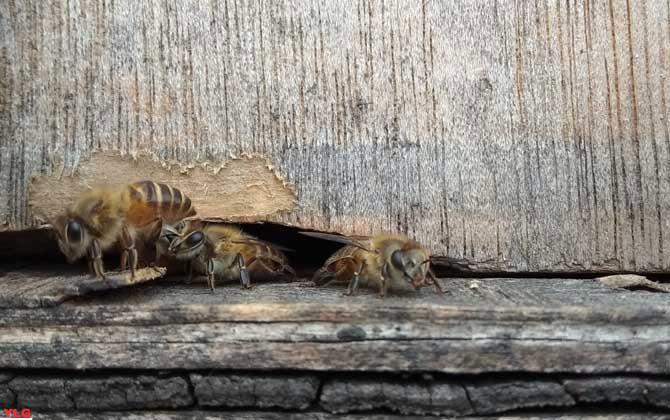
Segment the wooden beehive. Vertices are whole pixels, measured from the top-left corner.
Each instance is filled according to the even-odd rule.
[[[123,410],[138,410],[137,418],[215,418],[217,408],[245,417],[280,418],[267,410],[281,409],[300,417],[332,418],[344,413],[476,416],[520,410],[551,416],[564,410],[628,416],[644,411],[670,409],[669,301],[665,294],[611,288],[588,277],[626,272],[662,276],[670,266],[670,103],[670,6],[662,0],[495,1],[359,0],[348,2],[214,0],[210,1],[6,1],[0,2],[0,160],[0,256],[4,259],[0,305],[0,407],[21,405],[60,418],[114,418]],[[337,288],[316,289],[268,284],[247,295],[229,287],[210,297],[200,285],[153,284],[59,303],[78,270],[48,265],[40,255],[54,243],[30,230],[47,223],[81,192],[98,183],[161,180],[188,192],[202,215],[246,222],[266,221],[294,228],[363,235],[381,231],[402,232],[421,241],[436,255],[452,258],[481,278],[445,280],[451,294],[439,298],[426,291],[382,303],[368,295],[346,301]]]

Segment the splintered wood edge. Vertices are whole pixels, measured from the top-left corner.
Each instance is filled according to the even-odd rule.
[[[167,273],[167,269],[163,267],[147,267],[136,270],[134,279],[131,275],[130,271],[116,272],[108,272],[105,279],[95,278],[88,278],[75,284],[68,285],[64,290],[64,295],[66,298],[86,295],[90,293],[127,287],[147,282],[161,278]]]
[[[598,282],[608,287],[616,289],[625,289],[637,287],[649,289],[663,293],[670,293],[670,285],[654,282],[644,276],[633,274],[621,274],[619,275],[613,275],[595,278]]]

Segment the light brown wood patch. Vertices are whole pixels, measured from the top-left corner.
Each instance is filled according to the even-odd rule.
[[[79,164],[77,171],[72,176],[60,176],[56,174],[34,178],[29,188],[29,208],[34,224],[47,223],[77,199],[80,194],[88,189],[99,185],[124,184],[142,180],[153,180],[162,182],[179,189],[190,197],[200,217],[221,217],[233,220],[271,219],[275,215],[291,211],[297,203],[295,193],[274,171],[266,159],[256,156],[233,158],[227,161],[219,169],[207,165],[184,168],[176,164],[163,164],[144,153],[136,157],[110,152],[98,152]]]

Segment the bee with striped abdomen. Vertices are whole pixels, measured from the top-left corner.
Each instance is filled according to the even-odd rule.
[[[105,278],[102,257],[103,252],[119,244],[122,250],[121,261],[121,271],[129,267],[134,278],[138,262],[138,255],[135,245],[137,238],[144,239],[155,237],[161,229],[163,223],[173,224],[196,213],[189,198],[179,190],[168,185],[149,181],[143,181],[121,186],[106,186],[93,189],[85,193],[70,207],[54,221],[53,225],[57,233],[59,247],[70,264],[87,254],[90,268],[95,276]]]
[[[251,278],[258,280],[271,280],[287,276],[291,279],[295,278],[295,272],[288,264],[287,259],[278,246],[260,240],[245,233],[236,226],[224,224],[193,220],[186,223],[185,227],[179,234],[178,238],[171,241],[168,252],[178,260],[189,262],[189,282],[194,272],[199,274],[206,275],[209,287],[213,292],[216,277],[230,281],[240,281],[244,288],[251,288]]]
[[[360,284],[367,287],[377,287],[382,298],[387,294],[387,290],[415,290],[422,287],[433,285],[441,293],[445,293],[429,265],[431,260],[429,252],[417,242],[401,235],[380,234],[372,237],[362,236],[343,236],[313,232],[300,232],[305,235],[346,244],[342,248],[335,252],[314,275],[312,280],[318,287],[334,281],[349,283],[346,295],[353,295]]]

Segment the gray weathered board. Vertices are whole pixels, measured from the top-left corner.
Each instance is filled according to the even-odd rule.
[[[102,417],[117,412],[137,410],[139,415],[169,415],[158,410],[179,410],[180,414],[205,410],[215,415],[216,410],[244,410],[253,412],[259,410],[298,414],[310,414],[317,418],[327,419],[334,414],[391,412],[406,415],[458,416],[491,415],[523,410],[527,413],[542,410],[543,418],[566,412],[600,414],[643,413],[670,409],[670,377],[638,377],[630,375],[607,376],[545,375],[525,375],[520,378],[507,375],[491,375],[450,376],[431,373],[422,375],[326,373],[295,371],[264,372],[212,371],[194,373],[181,370],[165,371],[137,370],[120,372],[116,371],[59,371],[58,375],[43,375],[29,370],[0,375],[0,404],[4,407],[30,407],[36,418],[43,418],[44,413],[63,412],[84,412]]]
[[[428,288],[414,294],[391,296],[382,301],[372,290],[351,298],[342,296],[343,287],[310,288],[300,283],[260,284],[253,290],[243,290],[233,285],[218,288],[213,295],[204,284],[146,284],[67,302],[53,308],[0,309],[0,368],[102,369],[107,368],[152,369],[295,369],[325,371],[429,371],[463,374],[490,372],[519,372],[624,373],[670,374],[670,294],[613,289],[594,281],[555,279],[444,279],[449,294],[439,295]],[[23,272],[12,276],[24,276],[24,283],[43,283],[45,274]],[[3,293],[11,297],[12,289],[5,287]]]
[[[99,148],[129,154],[147,152],[163,163],[210,166],[183,173],[177,167],[166,178],[194,194],[196,204],[214,216],[232,215],[274,220],[316,229],[363,234],[381,230],[404,231],[426,243],[437,254],[495,263],[499,271],[654,271],[670,269],[670,111],[670,5],[666,0],[519,1],[515,0],[397,1],[361,0],[349,2],[299,0],[131,1],[6,1],[0,2],[0,199],[0,220],[7,231],[38,224],[87,186],[106,180],[121,181],[164,172],[143,170],[146,160],[126,171],[128,157],[87,161]],[[281,179],[273,180],[264,168],[269,161]],[[235,157],[253,153],[262,159],[250,163]],[[220,179],[213,171],[225,165]],[[30,187],[32,177],[43,177]]]
[[[68,299],[93,293],[102,292],[124,287],[128,287],[159,279],[165,275],[166,269],[161,267],[139,268],[135,277],[131,278],[129,271],[121,272],[107,272],[105,280],[92,277],[87,274],[74,273],[74,269],[63,273],[56,274],[50,273],[44,273],[40,276],[34,277],[30,281],[26,281],[26,275],[21,273],[0,273],[0,309],[49,307],[57,305]]]
[[[251,412],[222,412],[200,411],[186,412],[182,411],[178,413],[163,412],[141,413],[143,412],[131,413],[126,412],[120,413],[101,413],[97,414],[91,413],[82,414],[62,413],[54,413],[48,414],[52,420],[218,420],[222,419],[233,420],[386,420],[435,419],[433,416],[420,417],[416,416],[411,417],[396,415],[363,414],[355,415],[336,415],[320,413],[301,413],[297,414],[285,413]],[[463,420],[591,420],[669,420],[670,416],[658,414],[646,414],[626,413],[615,415],[604,415],[592,414],[588,415],[578,414],[555,415],[547,414],[535,416],[523,415],[516,416],[512,415],[479,417],[457,417]],[[439,418],[456,419],[455,417],[441,417]]]
[[[431,418],[436,417],[411,417],[395,415],[377,415],[373,414],[345,415],[336,415],[319,413],[292,414],[288,413],[248,412],[218,412],[204,411],[182,412],[176,413],[165,412],[147,413],[106,413],[94,414],[50,413],[51,420],[217,420],[221,419],[238,420],[401,420]],[[457,417],[463,420],[577,420],[669,420],[670,416],[658,414],[646,414],[627,413],[616,415],[581,414],[563,415],[540,415],[536,416],[522,415],[516,416],[512,415],[479,417]]]

